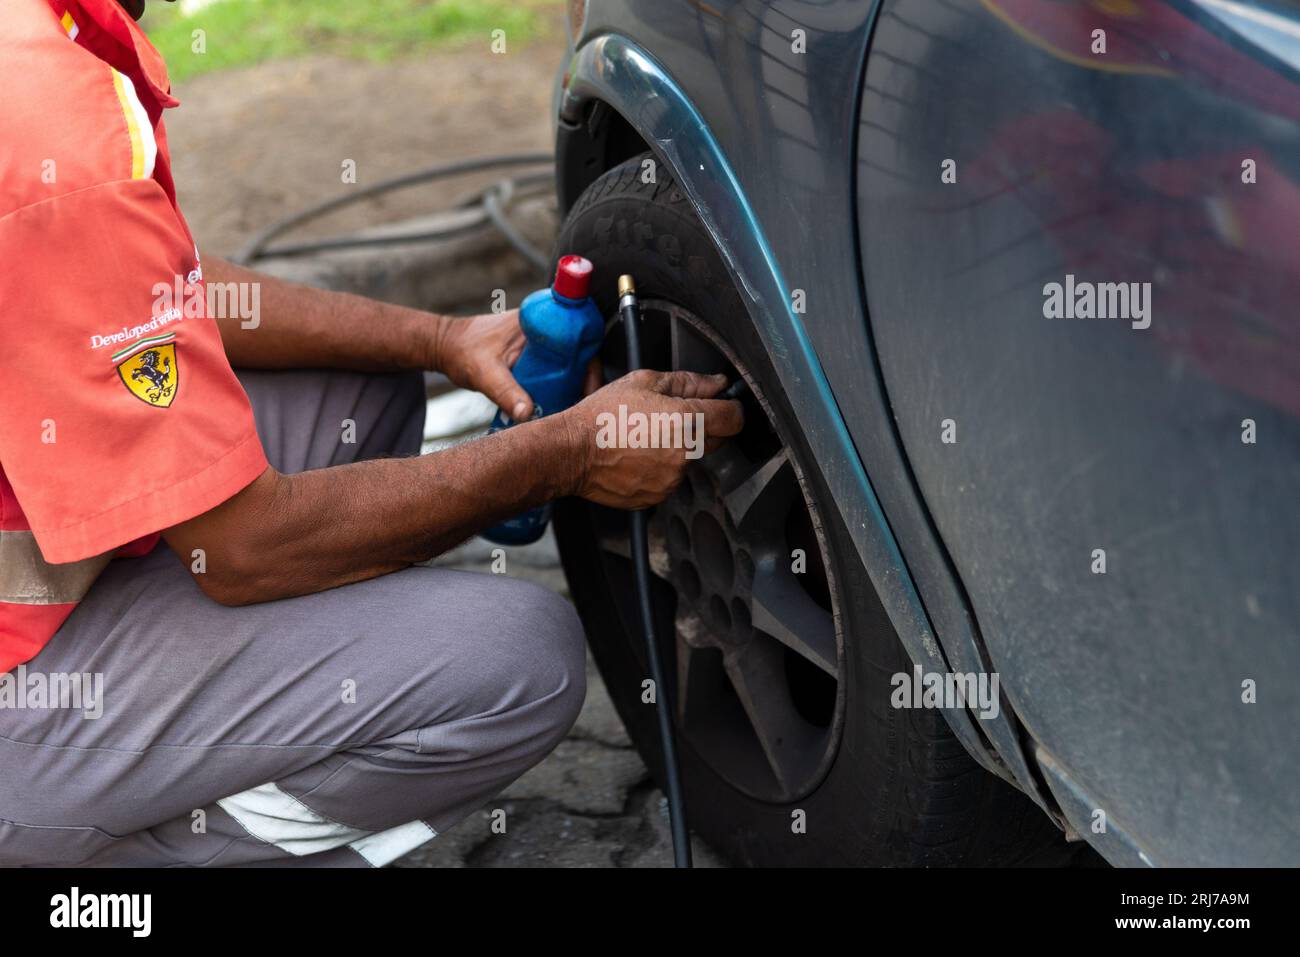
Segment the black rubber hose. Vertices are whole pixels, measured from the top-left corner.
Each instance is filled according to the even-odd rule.
[[[246,265],[270,253],[281,253],[279,249],[267,250],[266,246],[274,238],[294,228],[358,201],[387,192],[442,178],[510,166],[532,166],[553,163],[553,155],[546,153],[527,153],[483,156],[429,167],[351,191],[346,195],[321,202],[275,222],[260,231],[242,247],[233,258],[235,262]],[[309,251],[310,247],[335,249],[357,246],[386,244],[390,239],[356,238],[317,241],[313,244],[300,244],[285,248],[293,252]],[[512,230],[505,235],[513,246],[535,265],[541,259],[543,272],[546,266],[544,257],[523,240],[517,232]],[[390,241],[403,241],[440,238],[461,231],[465,227],[457,227],[445,234],[437,232]],[[488,208],[485,201],[485,216],[499,228],[504,217]],[[489,189],[484,196],[493,195],[493,189]]]
[[[630,513],[631,547],[640,620],[655,691],[655,704],[659,735],[663,756],[675,867],[689,869],[692,865],[691,847],[676,749],[670,701],[655,636],[653,615],[647,529],[648,513],[642,508]],[[642,365],[639,337],[639,309],[634,293],[620,294],[620,312],[625,332],[628,371],[634,371]]]
[[[548,270],[549,258],[535,249],[507,218],[502,207],[502,200],[514,190],[510,180],[503,180],[493,189],[488,190],[483,197],[483,208],[490,220],[513,248],[543,274]]]
[[[485,190],[481,190],[452,208],[464,210],[479,208],[481,217],[459,225],[434,228],[415,232],[386,235],[347,235],[262,246],[255,251],[256,258],[282,257],[312,254],[323,251],[403,245],[425,241],[438,241],[475,233],[490,224],[497,227],[520,255],[545,274],[550,266],[543,255],[530,244],[505,216],[499,201],[495,204],[499,220],[488,207],[490,195],[494,190],[508,200],[543,195],[536,187],[543,183],[553,183],[553,173],[548,172],[540,174],[530,174],[502,180]]]

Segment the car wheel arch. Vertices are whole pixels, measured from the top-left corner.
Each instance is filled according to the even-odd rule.
[[[830,470],[837,503],[850,526],[858,528],[858,549],[864,564],[880,573],[875,583],[914,663],[936,671],[952,670],[852,439],[806,332],[791,307],[778,262],[718,142],[685,93],[650,54],[625,36],[606,33],[586,41],[575,53],[558,98],[557,183],[561,210],[567,212],[584,189],[609,169],[644,150],[666,165],[700,214],[770,353],[778,356],[809,398],[801,417],[823,447],[818,459],[843,462],[845,467]],[[985,767],[1013,781],[1045,807],[1052,803],[1039,781],[1026,779],[1023,755],[1012,763],[1022,771],[1012,775],[969,714],[962,712],[949,720],[964,745]]]

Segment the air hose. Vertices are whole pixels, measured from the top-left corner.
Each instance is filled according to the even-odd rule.
[[[422,231],[384,236],[368,235],[348,235],[269,246],[272,240],[294,229],[353,203],[385,193],[440,179],[505,167],[527,167],[553,163],[553,156],[547,152],[491,155],[436,165],[375,183],[312,206],[274,222],[253,236],[232,259],[245,266],[265,257],[296,255],[321,251],[439,240],[472,232],[485,226],[492,226],[499,230],[516,251],[543,273],[548,269],[547,257],[526,240],[505,216],[503,206],[518,194],[525,194],[539,186],[548,186],[554,182],[553,170],[539,171],[501,179],[460,205],[464,210],[479,207],[480,216],[476,219]]]
[[[679,868],[692,867],[690,841],[676,749],[671,709],[654,629],[647,531],[648,512],[642,508],[630,512],[631,544],[638,609],[654,690],[657,721],[663,759],[675,866]],[[642,364],[639,335],[640,312],[633,279],[630,275],[621,275],[618,282],[619,311],[625,333],[628,372],[640,369]]]

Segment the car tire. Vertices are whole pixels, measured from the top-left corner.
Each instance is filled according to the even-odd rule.
[[[986,865],[1063,862],[1071,856],[1057,827],[1025,795],[979,766],[956,739],[938,710],[891,708],[892,676],[913,668],[860,561],[770,359],[705,227],[663,163],[647,153],[620,164],[592,183],[566,215],[556,253],[579,253],[594,262],[592,294],[606,317],[616,316],[616,277],[632,273],[641,299],[675,303],[704,320],[762,397],[764,412],[798,468],[801,488],[818,534],[826,576],[833,584],[840,663],[836,688],[841,702],[832,753],[810,786],[776,799],[739,786],[685,733],[679,732],[679,748],[691,829],[734,863],[746,865]],[[556,510],[556,533],[573,598],[585,625],[592,651],[618,713],[658,782],[664,779],[652,705],[644,703],[648,670],[636,625],[630,565],[611,552],[604,537],[627,518],[581,501],[566,500]],[[673,614],[656,614],[665,674],[675,675],[676,659]],[[617,372],[620,348],[611,336],[606,370]],[[670,677],[667,692],[675,708],[680,690]],[[672,589],[656,580],[659,598]]]

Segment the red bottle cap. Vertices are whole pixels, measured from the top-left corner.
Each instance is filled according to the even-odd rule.
[[[587,258],[576,255],[565,255],[559,259],[553,286],[554,291],[561,296],[574,300],[587,298],[593,265]]]

